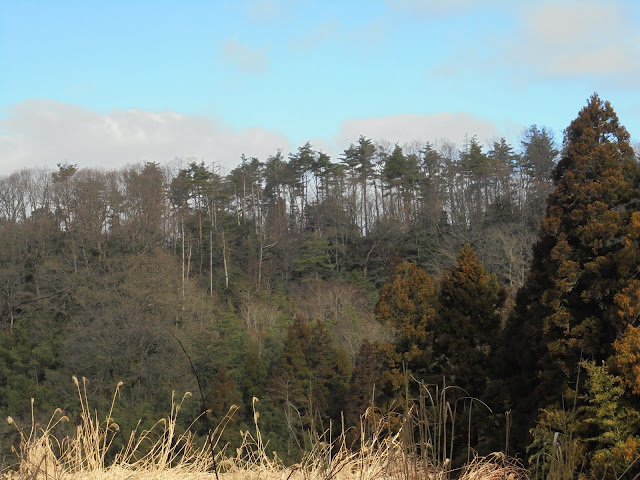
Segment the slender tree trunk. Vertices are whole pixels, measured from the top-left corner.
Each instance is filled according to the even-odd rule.
[[[364,217],[364,233],[365,237],[368,234],[369,228],[368,207],[367,190],[367,182],[366,175],[363,182],[363,195]]]
[[[241,206],[242,210],[242,219],[243,225],[246,225],[246,213],[245,215],[246,207],[246,181],[243,174],[243,187],[242,202]]]
[[[380,219],[379,203],[378,194],[377,182],[374,181],[373,185],[374,185],[375,208],[376,212],[376,222],[379,223]]]
[[[209,260],[209,266],[210,272],[209,270],[210,284],[210,296],[213,297],[213,228],[210,228],[210,239]]]
[[[225,287],[228,288],[229,286],[229,277],[227,261],[226,244],[224,230],[222,230],[221,235],[223,247],[223,262],[225,278]]]
[[[190,242],[189,245],[187,257],[186,277],[187,278],[189,278],[190,274],[190,267],[192,255],[192,242]]]
[[[261,287],[262,267],[263,259],[264,241],[261,237],[260,242],[258,267],[257,286],[257,290],[260,291]]]
[[[185,245],[184,222],[184,215],[182,212],[181,217],[181,227],[182,247],[181,251],[182,263],[182,307],[184,310],[185,304],[185,286],[186,278],[185,273],[186,275],[185,268]]]

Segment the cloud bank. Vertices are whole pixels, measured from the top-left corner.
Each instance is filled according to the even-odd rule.
[[[280,148],[287,152],[290,148],[288,139],[280,133],[258,127],[238,130],[205,117],[185,115],[173,112],[154,112],[139,110],[116,110],[107,114],[67,104],[45,100],[33,100],[10,106],[0,120],[0,175],[27,167],[44,166],[54,168],[59,163],[69,163],[84,167],[118,168],[124,165],[144,161],[166,162],[178,157],[201,160],[208,164],[215,163],[226,169],[234,168],[239,162],[242,153],[263,159],[273,154]]]
[[[241,155],[254,156],[263,161],[281,149],[285,155],[297,148],[280,132],[258,127],[243,129],[236,129],[207,117],[187,115],[171,112],[153,112],[141,110],[117,110],[105,113],[67,104],[45,100],[32,100],[14,105],[5,111],[5,116],[0,119],[0,176],[20,169],[41,166],[54,169],[58,163],[76,164],[80,167],[115,169],[128,164],[151,161],[163,164],[177,157],[219,165],[225,172],[235,168],[240,162]],[[362,135],[382,143],[397,143],[401,145],[446,139],[461,145],[467,135],[477,135],[482,142],[503,135],[493,122],[465,113],[442,112],[433,114],[401,114],[358,119],[348,119],[339,125],[335,136],[331,138],[312,138],[313,147],[328,153],[336,163],[344,150]]]
[[[522,15],[518,38],[511,58],[520,58],[538,68],[544,76],[580,76],[584,75],[611,76],[629,76],[628,81],[637,81],[637,76],[640,72],[640,34],[630,20],[622,5],[600,2],[548,2],[534,5]]]

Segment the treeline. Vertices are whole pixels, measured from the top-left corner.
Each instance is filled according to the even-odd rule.
[[[357,270],[380,286],[386,277],[382,268],[394,244],[403,258],[414,259],[436,273],[454,260],[456,249],[471,237],[479,247],[486,264],[511,286],[521,284],[528,259],[525,252],[537,228],[551,184],[550,173],[558,152],[548,131],[532,126],[525,133],[518,154],[504,139],[494,142],[486,153],[474,136],[460,147],[443,139],[436,145],[375,145],[363,136],[335,161],[306,143],[286,159],[279,151],[264,161],[243,157],[240,165],[224,176],[213,166],[187,161],[162,166],[152,163],[114,171],[79,169],[74,165],[60,164],[58,171],[22,170],[0,180],[0,221],[4,226],[48,219],[70,239],[74,270],[94,251],[100,257],[107,243],[119,242],[122,249],[136,254],[160,247],[181,255],[184,248],[185,278],[212,272],[229,287],[235,277],[245,277],[256,290],[287,282],[303,273],[305,264],[296,263],[305,240],[320,240],[328,255],[327,265],[338,277]],[[453,241],[454,247],[441,246]]]
[[[73,418],[77,408],[71,375],[88,378],[88,392],[96,407],[107,405],[117,382],[123,382],[115,413],[123,431],[154,421],[170,409],[171,391],[199,391],[189,361],[199,374],[213,421],[221,421],[233,404],[239,407],[224,438],[233,444],[252,421],[255,396],[264,433],[280,456],[293,460],[305,448],[306,432],[341,428],[355,426],[367,405],[389,410],[419,382],[459,386],[460,411],[478,407],[471,396],[492,409],[471,428],[457,428],[456,447],[471,446],[479,451],[505,448],[505,412],[510,411],[511,453],[546,452],[549,434],[563,418],[555,406],[563,399],[576,398],[581,412],[594,412],[596,377],[615,385],[615,422],[631,426],[637,400],[627,379],[633,370],[634,331],[621,336],[638,315],[636,235],[637,165],[626,134],[609,106],[595,97],[567,131],[561,157],[548,130],[528,127],[517,150],[502,138],[485,149],[474,136],[460,147],[446,141],[421,145],[383,145],[361,137],[334,161],[307,143],[286,159],[280,151],[265,160],[246,158],[228,174],[196,161],[137,165],[113,171],[83,169],[61,163],[56,171],[23,170],[0,179],[0,413],[29,425],[31,396],[40,421],[60,406]],[[577,423],[585,453],[597,448],[625,459],[634,452],[634,435],[596,442],[606,422],[586,424],[586,414]],[[572,377],[582,357],[590,377],[586,391]],[[182,409],[185,427],[200,413],[200,401],[191,401]],[[615,351],[628,351],[627,360],[612,360]],[[556,416],[537,419],[539,407]],[[606,369],[614,364],[624,369],[615,374]],[[542,236],[531,254],[540,223]],[[11,435],[1,437],[6,451]]]
[[[377,145],[362,137],[334,161],[306,143],[286,159],[279,151],[264,161],[243,158],[240,165],[224,176],[216,167],[186,160],[161,165],[148,163],[115,170],[82,169],[61,163],[57,170],[25,169],[0,179],[0,322],[0,413],[30,423],[30,397],[35,398],[36,411],[45,416],[59,406],[73,410],[76,403],[70,376],[87,377],[89,393],[105,403],[119,380],[124,382],[117,407],[125,430],[141,419],[153,420],[168,410],[172,391],[198,391],[188,361],[174,335],[184,343],[203,382],[215,419],[221,419],[231,404],[243,406],[234,418],[243,425],[252,421],[252,397],[259,397],[263,427],[279,453],[293,455],[302,440],[301,432],[312,423],[340,425],[340,413],[344,408],[354,413],[362,406],[353,399],[345,405],[351,377],[363,339],[384,342],[393,336],[388,326],[382,327],[373,314],[379,291],[402,258],[415,261],[434,275],[453,263],[461,246],[471,241],[485,262],[509,286],[521,285],[530,259],[530,248],[551,182],[550,174],[557,152],[549,132],[533,126],[525,132],[518,154],[502,139],[485,152],[474,136],[461,148],[445,140],[435,145]],[[198,415],[198,402],[193,402],[190,419]]]

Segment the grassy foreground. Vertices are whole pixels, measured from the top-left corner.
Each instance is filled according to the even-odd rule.
[[[454,472],[447,468],[449,462],[445,454],[443,462],[438,446],[441,441],[442,425],[425,426],[421,449],[413,439],[416,424],[395,418],[393,433],[389,433],[389,419],[369,412],[364,415],[360,435],[360,449],[348,449],[344,434],[330,442],[316,436],[312,447],[298,464],[287,466],[275,455],[267,455],[267,442],[262,438],[258,425],[259,414],[254,410],[255,432],[242,431],[242,446],[232,453],[218,443],[227,421],[216,427],[211,436],[212,442],[196,447],[194,435],[189,431],[177,434],[176,419],[181,406],[188,393],[179,400],[174,399],[169,416],[158,421],[152,429],[132,432],[125,447],[115,453],[111,452],[113,440],[119,428],[111,417],[114,406],[101,422],[89,407],[86,394],[74,377],[82,408],[81,420],[73,435],[58,438],[53,434],[57,426],[70,420],[57,409],[46,426],[33,425],[22,431],[16,424],[21,440],[16,452],[19,460],[14,469],[1,473],[8,480],[142,480],[153,479],[182,480],[213,479],[224,480],[249,479],[272,480],[321,479],[325,480],[422,479],[445,480],[452,477],[468,480],[526,480],[529,474],[514,461],[497,452],[485,458],[474,458],[462,469]],[[9,416],[8,423],[16,425]],[[113,460],[107,461],[108,453]]]

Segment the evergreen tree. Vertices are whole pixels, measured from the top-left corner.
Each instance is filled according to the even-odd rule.
[[[489,275],[468,243],[460,251],[456,265],[442,275],[440,286],[438,310],[439,314],[436,345],[436,353],[442,356],[438,360],[444,374],[448,377],[447,384],[453,384],[466,390],[471,396],[480,397],[484,391],[490,374],[490,363],[493,358],[501,326],[500,311],[506,298],[504,289],[499,286],[495,275]]]
[[[435,286],[427,273],[412,263],[403,262],[398,265],[391,281],[383,287],[375,311],[377,319],[395,330],[395,341],[382,346],[385,368],[382,380],[382,384],[387,394],[398,392],[403,382],[402,362],[404,362],[414,375],[422,379],[431,372],[433,347],[435,338],[434,331],[437,323],[436,296]]]
[[[309,410],[310,372],[304,353],[309,343],[308,329],[302,317],[296,317],[293,324],[288,328],[280,358],[274,367],[267,385],[267,389],[271,403],[283,417],[288,434],[287,449],[287,455],[292,455],[295,446],[301,451],[304,440],[304,432],[310,425]]]
[[[562,158],[553,171],[555,190],[549,197],[546,214],[540,225],[539,239],[534,247],[532,267],[525,284],[518,294],[514,313],[509,320],[504,340],[511,348],[502,360],[517,418],[523,420],[511,437],[523,439],[537,409],[559,401],[564,388],[575,385],[578,363],[582,357],[601,362],[613,353],[612,344],[629,319],[619,315],[616,303],[625,304],[621,296],[631,288],[640,263],[637,246],[638,239],[633,237],[633,211],[637,209],[639,169],[629,142],[629,134],[619,121],[609,102],[603,102],[595,93],[586,106],[566,130]]]
[[[229,445],[233,447],[239,447],[239,437],[237,433],[236,425],[240,422],[242,414],[242,398],[237,384],[231,376],[224,365],[218,367],[216,374],[207,389],[206,403],[211,419],[211,429],[217,429],[220,436],[220,446]]]
[[[305,358],[305,351],[309,342],[308,329],[301,317],[296,317],[294,323],[289,327],[280,358],[274,367],[271,375],[268,387],[270,391],[270,396],[284,406],[292,405],[297,408],[306,408],[308,401],[310,371]]]
[[[559,154],[552,135],[547,129],[532,125],[523,132],[520,153],[515,160],[514,199],[517,203],[521,223],[526,225],[533,230],[537,229],[539,223],[544,214],[547,196],[553,191],[552,172]]]
[[[241,408],[242,405],[240,392],[236,383],[229,373],[224,365],[217,368],[216,374],[209,386],[207,398],[207,406],[211,413],[214,427],[222,422],[226,415],[235,411],[234,407]],[[232,419],[232,423],[236,423],[240,415],[236,414]]]
[[[241,379],[240,384],[244,405],[250,407],[254,396],[262,400],[265,392],[265,386],[267,378],[267,370],[256,348],[250,348],[245,357],[243,364],[243,373]],[[252,411],[250,408],[246,411]]]
[[[623,335],[614,342],[615,353],[613,357],[613,363],[615,367],[620,374],[622,380],[635,396],[640,396],[640,328],[629,324]]]
[[[308,366],[311,370],[311,397],[315,415],[319,414],[321,420],[331,419],[339,426],[340,414],[343,408],[349,378],[350,368],[348,356],[344,349],[335,347],[329,330],[324,321],[318,321],[311,330],[311,340],[307,348],[306,357]]]
[[[345,400],[344,409],[345,424],[350,429],[348,435],[348,440],[352,443],[356,442],[360,435],[360,419],[369,407],[374,405],[375,386],[381,375],[380,368],[380,364],[379,349],[377,345],[372,344],[365,338],[360,348],[351,377],[349,385],[348,393]]]
[[[294,271],[306,281],[314,279],[325,279],[330,275],[334,268],[329,253],[330,246],[329,242],[312,233],[307,235],[304,241],[301,245],[301,253],[299,257],[294,260]]]

